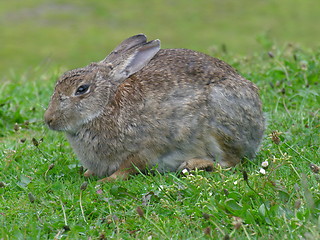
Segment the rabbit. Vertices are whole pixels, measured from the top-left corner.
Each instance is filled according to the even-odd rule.
[[[48,107],[44,115],[45,122],[50,129],[64,132],[74,151],[86,169],[85,176],[95,175],[104,178],[100,181],[111,181],[117,179],[126,179],[131,175],[147,169],[154,168],[161,172],[201,169],[210,170],[217,164],[223,167],[231,167],[241,162],[243,158],[254,158],[263,137],[265,122],[262,110],[262,106],[257,87],[250,81],[241,76],[228,64],[216,58],[189,49],[160,49],[160,40],[147,41],[145,34],[138,34],[125,40],[118,46],[102,61],[92,63],[85,67],[72,70],[63,74],[57,82]]]

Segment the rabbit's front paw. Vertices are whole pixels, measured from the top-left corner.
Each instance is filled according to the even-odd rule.
[[[133,172],[128,169],[124,170],[125,169],[120,169],[122,170],[118,170],[108,177],[98,180],[98,182],[112,182],[118,180],[127,180],[129,176],[129,175]]]
[[[146,169],[147,161],[143,160],[136,156],[130,156],[125,160],[115,172],[108,177],[104,178],[99,180],[99,182],[111,182],[117,180],[124,180],[128,179],[130,175],[138,173]]]
[[[90,177],[94,176],[95,175],[93,171],[92,173],[92,171],[88,169],[88,170],[85,171],[83,175],[83,176],[87,178]]]
[[[97,181],[102,183],[105,182],[112,182],[118,179],[119,178],[113,177],[112,178],[112,174],[110,177],[107,177],[99,180]]]
[[[196,158],[192,159],[191,159],[184,162],[179,166],[178,171],[182,171],[182,170],[186,169],[189,171],[197,169],[202,170],[209,171],[213,171],[214,169],[214,164],[212,161],[204,159]]]

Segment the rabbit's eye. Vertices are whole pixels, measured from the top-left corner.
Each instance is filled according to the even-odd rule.
[[[89,89],[90,85],[88,84],[83,84],[85,85],[81,85],[80,88],[79,86],[75,93],[75,95],[80,95],[86,93]]]

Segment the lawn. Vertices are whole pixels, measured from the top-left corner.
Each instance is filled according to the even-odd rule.
[[[142,32],[152,39],[160,38],[164,48],[190,48],[201,51],[208,52],[214,49],[224,49],[234,54],[248,55],[262,49],[261,45],[268,45],[267,37],[280,46],[287,43],[299,43],[306,47],[319,47],[320,32],[318,26],[320,19],[319,11],[320,5],[319,0],[266,0],[262,1],[250,0],[235,1],[207,0],[167,0],[163,1],[153,0],[112,0],[104,1],[98,0],[84,1],[48,0],[0,1],[0,27],[1,37],[0,80],[14,72],[23,73],[42,66],[67,69],[85,65],[89,62],[104,58],[106,53],[124,38]]]
[[[278,44],[266,35],[255,35],[259,40],[252,51],[247,51],[248,43],[240,45],[234,39],[237,33],[229,40],[225,37],[215,42],[213,36],[207,33],[208,28],[198,30],[198,34],[187,37],[190,30],[184,25],[184,21],[174,23],[172,30],[168,31],[158,22],[139,21],[122,29],[118,28],[131,21],[143,4],[158,3],[143,1],[137,5],[123,0],[119,12],[111,12],[114,22],[109,22],[106,28],[109,33],[114,32],[109,43],[105,43],[106,33],[100,33],[102,23],[98,21],[95,27],[81,15],[71,21],[67,9],[91,9],[87,16],[92,21],[95,15],[102,22],[104,18],[102,1],[94,0],[90,8],[85,2],[51,13],[47,23],[35,22],[31,24],[27,18],[24,22],[14,23],[14,14],[1,14],[12,17],[11,21],[18,29],[5,28],[4,36],[8,39],[13,39],[11,47],[5,48],[4,55],[17,64],[13,66],[1,59],[3,75],[0,91],[0,239],[225,239],[320,239],[320,103],[319,79],[320,73],[320,49],[315,46],[308,47],[308,38],[300,40],[306,44],[302,48],[299,43],[285,44]],[[172,173],[161,174],[157,173],[132,176],[129,180],[101,184],[94,178],[83,178],[83,169],[63,135],[47,129],[43,122],[43,114],[53,91],[55,81],[65,69],[81,66],[101,59],[120,40],[139,31],[139,25],[151,32],[152,38],[161,38],[164,47],[185,47],[199,50],[227,61],[246,77],[258,85],[268,123],[261,149],[257,157],[231,169],[217,169],[213,172],[196,171],[183,175]],[[158,9],[157,16],[163,17],[167,26],[174,11],[163,13],[164,5],[159,4],[153,7]],[[26,30],[26,39],[35,39],[36,43],[27,41],[16,49],[14,43],[22,33],[22,29]],[[208,9],[201,18],[191,18],[192,27],[196,28],[211,15]],[[57,27],[60,23],[86,22],[85,29],[78,26],[73,35],[71,26]],[[14,1],[0,8],[2,13],[13,11]],[[296,1],[298,7],[311,9],[309,1]],[[40,4],[31,0],[23,4],[29,10]],[[51,64],[40,64],[41,59],[51,54]],[[197,13],[200,8],[190,8],[180,10],[187,16],[189,11]],[[260,6],[259,13],[270,10],[273,2],[268,5]],[[115,9],[116,1],[110,1],[110,9]],[[314,15],[312,10],[309,15],[311,21]],[[274,9],[281,12],[284,6]],[[151,19],[154,14],[149,11],[148,15]],[[219,32],[226,22],[221,22]],[[159,27],[159,36],[154,28]],[[96,35],[98,39],[92,39],[91,35]],[[173,32],[181,25],[179,32]],[[17,3],[17,11],[22,11]],[[286,29],[288,37],[291,30]],[[84,33],[82,39],[78,32]],[[11,71],[4,67],[10,65]],[[67,37],[64,42],[61,36]],[[128,9],[123,8],[128,3]]]

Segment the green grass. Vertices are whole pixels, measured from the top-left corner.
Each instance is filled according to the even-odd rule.
[[[206,52],[213,48],[219,48],[223,45],[231,53],[251,54],[260,49],[265,35],[280,45],[290,42],[300,43],[309,47],[319,47],[320,32],[317,25],[320,21],[319,9],[320,5],[319,0],[244,0],[238,1],[222,0],[166,0],[162,1],[154,0],[110,0],[106,1],[98,0],[85,1],[49,0],[28,0],[20,1],[0,1],[0,25],[1,39],[0,80],[9,75],[10,71],[22,73],[49,62],[51,67],[62,66],[66,68],[73,68],[85,65],[89,62],[104,58],[107,52],[126,37],[142,32],[152,39],[158,38],[162,40],[163,47],[168,48],[184,47]]]
[[[320,239],[320,174],[310,168],[310,164],[320,165],[320,94],[319,87],[320,65],[319,32],[315,23],[319,22],[318,8],[320,1],[311,0],[229,1],[208,0],[194,1],[182,0],[161,2],[156,0],[126,1],[54,1],[27,0],[23,1],[1,1],[0,6],[1,53],[0,64],[1,83],[0,91],[0,239],[191,239]],[[214,173],[194,172],[182,177],[174,173],[132,176],[128,181],[100,184],[96,178],[85,179],[82,175],[82,169],[76,157],[62,134],[50,131],[43,124],[43,114],[53,91],[55,81],[64,70],[85,65],[92,61],[99,61],[122,39],[140,32],[146,33],[151,39],[160,38],[164,48],[181,47],[199,50],[226,61],[259,86],[268,124],[261,150],[256,158],[232,169],[217,169]],[[269,164],[265,174],[260,173],[261,163],[267,160]],[[85,189],[83,182],[89,183]]]
[[[230,170],[219,169],[212,173],[204,172],[193,172],[185,176],[179,176],[174,173],[132,176],[128,181],[100,184],[96,178],[84,179],[80,165],[63,135],[48,130],[43,124],[42,115],[51,95],[55,81],[61,71],[57,70],[52,72],[41,68],[25,74],[13,76],[13,80],[1,84],[0,109],[1,124],[0,129],[0,175],[0,235],[2,239],[95,239],[205,239],[209,238],[222,239],[320,239],[320,175],[310,169],[310,163],[320,166],[319,135],[319,97],[320,49],[311,51],[292,46],[287,46],[264,51],[244,57],[235,57],[218,51],[213,54],[227,61],[260,87],[260,91],[268,121],[268,126],[261,150],[256,159]],[[266,160],[270,163],[265,175],[260,173],[261,163]],[[87,181],[87,188],[80,187]],[[274,138],[270,137],[274,131]]]

